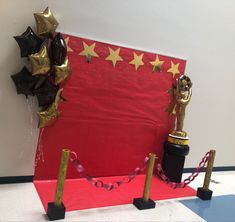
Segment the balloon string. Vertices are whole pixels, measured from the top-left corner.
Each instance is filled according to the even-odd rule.
[[[30,127],[29,125],[29,131],[30,131],[28,135],[27,133],[27,137],[23,140],[24,142],[25,143],[21,144],[22,148],[29,145],[32,140],[33,142],[34,138],[34,133],[33,135],[34,125],[33,110],[34,104],[33,97],[29,98],[28,97],[26,101],[27,107],[27,109],[30,114],[29,123]],[[25,152],[25,149],[20,149],[22,150],[20,154],[20,158],[24,156]]]
[[[30,138],[33,138],[34,134],[33,136],[34,128],[34,119],[33,108],[35,104],[35,99],[36,98],[32,97],[27,99],[28,103],[28,110],[30,114]]]
[[[38,163],[41,159],[42,162],[44,162],[44,155],[42,141],[42,137],[44,130],[44,129],[43,127],[40,131],[38,142],[38,148],[35,160],[35,167],[39,166],[38,165]]]

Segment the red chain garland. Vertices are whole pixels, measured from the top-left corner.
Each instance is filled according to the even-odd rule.
[[[173,189],[178,188],[182,188],[186,187],[186,185],[190,184],[199,174],[201,172],[202,168],[204,168],[209,159],[210,153],[210,151],[205,154],[205,155],[202,159],[198,166],[189,177],[184,180],[184,181],[180,183],[172,182],[170,180],[165,174],[160,163],[157,164],[157,173],[160,178],[171,186]]]
[[[101,180],[95,178],[86,173],[84,167],[83,167],[78,159],[77,155],[75,152],[71,152],[71,155],[75,156],[73,157],[75,158],[70,158],[70,160],[72,164],[80,175],[81,176],[84,178],[94,186],[97,188],[103,188],[107,190],[108,191],[112,191],[110,190],[116,189],[120,186],[125,183],[129,183],[139,174],[144,170],[149,159],[148,157],[145,157],[144,161],[144,165],[141,169],[140,167],[135,168],[134,172],[131,174],[123,178],[122,180],[109,183],[105,183]]]
[[[140,167],[135,168],[134,172],[128,176],[124,177],[123,178],[122,180],[109,183],[105,183],[101,180],[95,178],[86,173],[84,168],[78,159],[77,155],[75,152],[71,152],[71,155],[74,155],[74,158],[70,158],[70,160],[72,164],[78,172],[80,175],[97,188],[103,188],[109,191],[116,189],[120,186],[125,183],[129,183],[139,174],[144,170],[149,159],[148,157],[145,157],[144,161],[144,165],[141,169]],[[210,152],[207,152],[203,158],[202,159],[198,166],[191,175],[182,182],[178,183],[174,182],[171,182],[170,180],[165,174],[160,163],[157,164],[157,173],[160,178],[165,182],[170,185],[173,189],[178,188],[182,188],[186,187],[186,185],[190,184],[199,174],[209,160]]]

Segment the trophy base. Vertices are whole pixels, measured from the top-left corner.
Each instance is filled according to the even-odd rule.
[[[170,135],[177,136],[175,137],[183,138],[187,137],[187,133],[185,131],[181,131],[173,130]]]
[[[170,134],[169,133],[168,139],[169,140],[164,143],[164,152],[162,166],[166,176],[173,182],[179,183],[181,182],[184,166],[185,160],[185,156],[188,155],[189,151],[188,141],[188,137],[181,137]]]
[[[198,188],[197,193],[197,195],[200,199],[205,200],[211,200],[213,192],[214,191],[212,191],[208,189],[204,189],[203,187],[199,187],[201,188]]]
[[[133,204],[136,208],[140,210],[149,209],[155,208],[156,203],[152,200],[150,198],[147,202],[143,201],[143,198],[134,198],[133,200]]]
[[[172,133],[168,135],[167,141],[171,143],[179,145],[184,145],[182,146],[188,145],[189,141],[189,137],[188,139],[186,132],[184,132],[172,131]],[[186,135],[184,136],[179,136],[180,132],[182,135]]]

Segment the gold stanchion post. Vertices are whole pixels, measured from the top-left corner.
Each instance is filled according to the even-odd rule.
[[[52,202],[48,203],[48,206],[47,215],[50,221],[51,220],[55,220],[64,219],[65,217],[65,207],[63,203],[62,204],[62,199],[64,187],[64,182],[65,182],[68,164],[68,162],[70,154],[70,150],[68,149],[63,149],[62,152],[60,166],[59,170],[57,183],[56,188],[55,196],[54,198],[54,202]]]
[[[210,150],[210,153],[208,161],[205,175],[204,180],[203,187],[198,188],[197,193],[197,195],[200,199],[205,200],[210,200],[212,197],[213,191],[210,190],[209,187],[210,182],[211,178],[212,170],[213,172],[213,167],[216,151],[214,150]]]
[[[152,177],[154,166],[156,155],[151,153],[150,152],[149,157],[148,167],[147,169],[145,183],[143,195],[143,201],[148,202],[149,198],[150,190],[151,185]]]
[[[145,183],[144,187],[143,196],[142,198],[134,198],[133,203],[139,210],[154,208],[155,208],[155,202],[149,198],[150,191],[152,178],[154,167],[155,163],[156,155],[152,153],[150,153],[149,156],[148,165],[146,173]]]

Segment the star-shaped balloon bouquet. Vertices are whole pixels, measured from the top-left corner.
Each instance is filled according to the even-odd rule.
[[[14,37],[19,46],[21,57],[28,57],[32,68],[30,70],[24,66],[21,71],[11,76],[12,79],[16,87],[17,94],[24,94],[28,99],[28,96],[37,96],[38,104],[41,109],[38,113],[39,121],[38,127],[43,128],[51,125],[55,123],[61,112],[58,108],[60,102],[65,100],[62,96],[63,89],[61,87],[69,78],[72,72],[67,55],[67,44],[61,33],[55,33],[56,29],[59,24],[50,9],[48,7],[42,12],[34,13],[37,31],[35,34],[31,27],[27,27],[26,31],[19,35]]]

